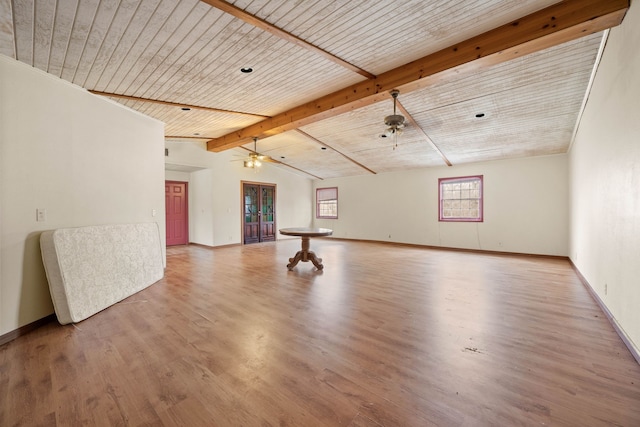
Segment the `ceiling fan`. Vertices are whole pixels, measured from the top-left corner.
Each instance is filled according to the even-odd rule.
[[[249,150],[250,152],[248,158],[244,162],[244,167],[257,169],[262,166],[262,162],[271,162],[276,163],[276,161],[268,156],[261,154],[257,152],[257,143],[258,137],[253,137],[254,145],[253,151]]]
[[[397,148],[397,139],[398,135],[402,134],[405,124],[405,117],[399,114],[397,114],[396,109],[397,99],[399,94],[399,90],[393,89],[390,93],[393,98],[394,104],[394,109],[393,114],[385,117],[384,122],[387,127],[386,131],[380,136],[385,137],[390,137],[394,138],[394,142],[393,149]]]

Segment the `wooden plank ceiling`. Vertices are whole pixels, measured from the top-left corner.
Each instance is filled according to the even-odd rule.
[[[603,36],[602,30],[621,21],[629,2],[614,0],[570,0],[558,5],[555,0],[466,0],[352,0],[348,1],[238,0],[0,0],[0,54],[9,56],[165,122],[167,139],[200,144],[216,151],[240,145],[252,149],[251,136],[260,136],[257,149],[278,161],[265,167],[286,167],[305,176],[329,178],[502,159],[563,153],[568,149]],[[393,100],[377,77],[412,69],[408,64],[503,26],[535,13],[553,22],[543,29],[550,34],[543,49],[521,45],[508,52],[511,56],[460,69],[454,68],[436,78],[400,88],[400,111],[409,121],[394,150],[393,138],[382,138],[385,116],[393,113]],[[305,104],[313,105],[368,84],[377,89],[367,95],[371,101],[339,105],[343,100],[325,109],[306,113],[312,117],[282,130],[269,130],[265,125]],[[580,15],[571,8],[592,12],[574,36],[552,28],[565,22],[564,15]],[[247,155],[246,149],[234,148],[240,155]],[[251,73],[242,73],[241,68],[253,68]]]

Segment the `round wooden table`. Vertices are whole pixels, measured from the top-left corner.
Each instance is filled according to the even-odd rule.
[[[309,250],[311,237],[315,237],[328,236],[332,235],[332,230],[325,228],[318,228],[296,227],[294,228],[284,228],[279,230],[280,234],[292,236],[299,236],[302,240],[302,245],[301,250],[297,252],[293,258],[289,258],[289,263],[287,266],[288,270],[292,270],[300,261],[305,262],[311,261],[318,270],[322,270],[323,268],[322,259],[317,257],[314,252]]]

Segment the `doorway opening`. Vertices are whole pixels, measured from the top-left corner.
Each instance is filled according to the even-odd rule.
[[[271,184],[248,182],[242,182],[243,202],[243,217],[242,221],[243,225],[243,243],[247,244],[271,241],[275,241],[276,233],[276,188],[275,184]]]
[[[186,245],[189,241],[188,232],[189,228],[188,221],[188,183],[176,181],[165,181],[165,199],[166,221],[166,246],[179,245]]]

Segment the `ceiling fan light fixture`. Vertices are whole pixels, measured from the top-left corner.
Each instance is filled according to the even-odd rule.
[[[402,135],[403,131],[403,127],[397,126],[391,126],[385,131],[386,132],[380,136],[385,137],[390,137]]]
[[[394,114],[392,115],[386,116],[384,120],[385,124],[390,127],[400,127],[404,126],[404,120],[405,120],[404,116],[398,114]]]
[[[399,90],[392,90],[390,93],[393,98],[394,104],[394,109],[393,114],[385,117],[384,122],[387,127],[386,132],[380,137],[394,137],[394,144],[393,149],[397,148],[397,138],[402,132],[404,127],[405,117],[401,115],[396,113],[397,102],[397,98],[399,94]]]
[[[253,151],[249,155],[247,160],[243,162],[245,168],[253,168],[257,173],[262,164],[263,160],[269,161],[269,157],[261,154],[257,152],[257,142],[258,138],[253,136],[254,147]]]

